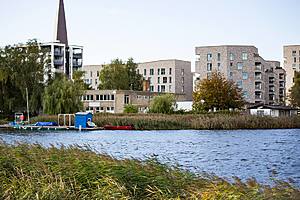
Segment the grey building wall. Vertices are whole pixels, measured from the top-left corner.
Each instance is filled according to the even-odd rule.
[[[286,73],[286,92],[287,96],[288,96],[290,92],[289,91],[293,85],[294,83],[293,78],[294,80],[294,75],[295,71],[299,72],[300,70],[300,45],[289,45],[283,47],[284,62],[283,67],[285,69]]]
[[[193,76],[191,72],[191,62],[173,59],[171,60],[163,60],[141,63],[138,64],[138,71],[146,80],[150,80],[150,92],[161,92],[181,94],[185,94],[187,100],[192,100],[193,82]]]
[[[99,79],[100,73],[104,65],[84,65],[82,69],[85,73],[84,80],[86,84],[89,84],[92,89],[97,90],[99,85]]]
[[[258,49],[253,46],[227,45],[223,46],[212,46],[196,47],[196,53],[197,59],[195,65],[195,72],[199,74],[200,80],[205,78],[209,78],[212,72],[218,72],[222,74],[229,80],[234,81],[243,92],[244,97],[247,102],[252,103],[269,103],[269,82],[267,81],[271,75],[275,77],[275,74],[267,74],[266,72],[271,68],[271,64],[277,65],[280,62],[270,61],[265,61],[258,53]],[[273,99],[280,99],[277,96]],[[275,103],[275,100],[270,103]],[[277,94],[275,91],[273,95]],[[274,70],[278,67],[274,67]]]

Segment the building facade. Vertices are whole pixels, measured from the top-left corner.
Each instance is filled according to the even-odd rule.
[[[196,53],[197,59],[195,65],[195,71],[197,74],[197,82],[205,78],[209,78],[214,71],[222,74],[229,80],[233,80],[242,91],[245,100],[249,103],[278,104],[284,101],[285,93],[279,95],[280,86],[286,86],[279,81],[285,81],[285,71],[280,67],[280,63],[276,61],[266,61],[260,56],[256,47],[252,46],[225,45],[223,46],[212,46],[196,47]]]
[[[84,106],[85,110],[95,113],[123,113],[125,105],[131,104],[138,107],[140,113],[144,113],[144,112],[148,111],[149,106],[151,101],[153,97],[160,95],[162,93],[153,92],[145,91],[147,92],[142,91],[112,90],[87,90],[85,94],[82,99]],[[181,101],[186,97],[182,94],[178,94],[180,95],[175,95],[177,101]]]
[[[191,72],[191,62],[178,60],[172,59],[174,60],[163,60],[141,63],[138,64],[138,73],[143,75],[144,79],[148,80],[150,83],[149,87],[150,92],[165,93],[185,94],[187,100],[192,100],[193,84],[193,76]]]
[[[89,85],[91,89],[97,90],[99,85],[99,79],[100,73],[104,66],[105,65],[84,65],[82,69],[82,72],[83,70],[85,74],[84,77],[84,82]]]
[[[43,43],[41,46],[48,54],[50,61],[50,66],[51,73],[65,73],[71,79],[73,75],[73,72],[82,68],[83,64],[83,47],[75,45],[69,45],[68,40],[66,21],[65,14],[64,4],[63,0],[59,0],[58,12],[54,42],[47,43]]]
[[[294,84],[294,78],[295,72],[300,72],[300,45],[289,45],[283,47],[284,62],[283,67],[285,69],[286,73],[286,93],[288,97],[289,93],[289,92],[292,87]]]

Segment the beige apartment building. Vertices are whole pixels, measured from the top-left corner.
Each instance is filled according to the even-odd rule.
[[[97,90],[99,85],[99,80],[100,72],[104,66],[105,65],[84,65],[82,69],[85,73],[84,78],[84,82],[89,85],[92,89]]]
[[[286,93],[288,97],[289,93],[289,92],[292,87],[294,84],[294,76],[295,72],[300,72],[300,45],[289,45],[283,47],[284,62],[283,67],[285,69],[286,73]]]
[[[193,76],[191,72],[191,62],[173,59],[169,60],[163,60],[141,63],[138,64],[138,73],[143,75],[144,79],[149,80],[150,84],[150,89],[149,87],[150,92],[165,93],[185,94],[185,100],[192,100],[193,84]]]
[[[148,109],[151,101],[154,97],[163,94],[161,93],[144,91],[110,90],[87,90],[84,95],[82,99],[84,105],[85,111],[89,111],[95,113],[123,113],[125,105],[131,104],[138,107],[140,113],[145,113]],[[175,96],[177,101],[183,101],[186,97],[182,94],[176,94]]]
[[[209,78],[213,72],[218,72],[224,75],[229,80],[233,80],[242,91],[245,100],[249,103],[278,104],[284,102],[285,94],[282,90],[285,90],[285,71],[280,67],[280,63],[276,61],[266,61],[259,55],[258,50],[255,46],[223,45],[225,46],[210,46],[196,47],[196,53],[197,59],[195,65],[195,73],[198,76],[193,79],[198,81],[197,82],[205,78]]]

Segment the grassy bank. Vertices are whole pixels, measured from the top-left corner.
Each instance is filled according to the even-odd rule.
[[[257,200],[262,199],[299,199],[300,194],[300,190],[287,183],[282,182],[278,182],[272,187],[258,184],[255,180],[250,180],[245,183],[236,180],[233,184],[216,177],[199,176],[160,164],[154,160],[150,160],[143,162],[135,160],[117,160],[105,155],[98,155],[88,150],[84,150],[77,147],[63,147],[59,149],[53,147],[46,149],[38,145],[30,146],[31,145],[8,146],[4,144],[0,144],[0,199],[101,199],[201,199],[205,200],[212,199],[253,199]]]
[[[239,129],[270,129],[293,128],[300,128],[300,117],[282,117],[278,118],[268,117],[262,117],[246,115],[232,114],[207,114],[191,115],[193,114],[185,115],[173,115],[151,114],[95,114],[93,121],[99,126],[103,126],[108,124],[117,125],[126,125],[133,124],[137,129],[148,130],[165,130],[188,129],[204,130],[211,129],[222,129],[226,130]],[[39,121],[57,121],[57,116],[41,116],[33,119],[34,122]]]

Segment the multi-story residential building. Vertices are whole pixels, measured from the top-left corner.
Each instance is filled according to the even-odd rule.
[[[160,95],[161,93],[145,91],[135,91],[129,90],[131,91],[123,90],[87,90],[83,99],[84,106],[86,111],[90,111],[94,113],[123,113],[125,105],[131,104],[138,107],[139,112],[143,113],[147,111],[150,104],[151,99],[155,96]],[[177,101],[181,101],[185,99],[184,93],[175,95]]]
[[[97,90],[99,85],[99,80],[100,72],[104,66],[105,65],[84,65],[82,69],[85,73],[84,79],[85,83],[90,85],[91,89]]]
[[[300,45],[289,45],[283,47],[284,62],[283,67],[285,69],[286,73],[286,92],[287,96],[288,96],[290,92],[289,92],[292,87],[294,84],[294,78],[295,72],[300,72]]]
[[[74,71],[78,70],[82,67],[83,61],[83,46],[69,45],[68,43],[68,39],[66,23],[64,4],[63,0],[59,0],[58,14],[57,19],[57,23],[54,42],[45,43],[40,46],[47,51],[50,59],[50,68],[52,73],[65,73],[71,79]]]
[[[258,53],[258,49],[253,46],[223,45],[225,46],[214,46],[196,47],[196,51],[197,59],[194,72],[199,73],[198,79],[210,78],[211,74],[214,72],[218,72],[225,76],[229,80],[233,80],[242,91],[245,99],[248,103],[258,103],[271,104],[280,103],[279,90],[279,74],[284,74],[284,70],[280,67],[280,63],[275,61],[265,61]],[[284,81],[281,78],[280,81]],[[284,99],[284,96],[280,98]]]
[[[163,60],[141,63],[138,64],[138,73],[142,74],[145,80],[149,80],[150,84],[150,89],[149,87],[150,92],[156,92],[181,94],[185,94],[187,100],[192,100],[193,82],[193,76],[191,72],[191,62],[173,59],[171,60]]]

